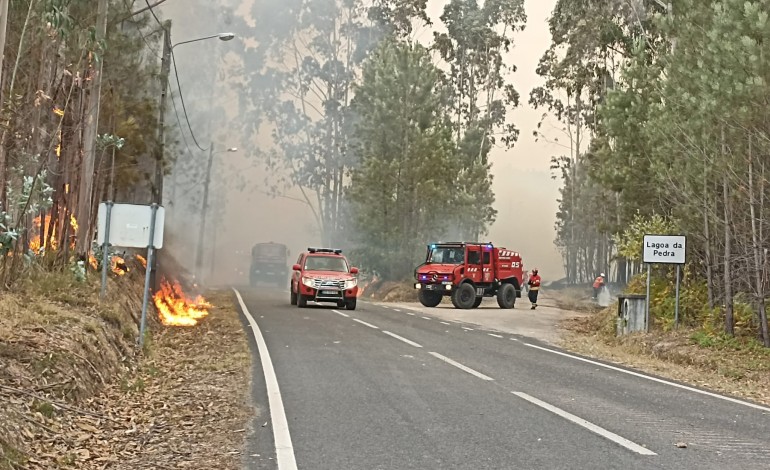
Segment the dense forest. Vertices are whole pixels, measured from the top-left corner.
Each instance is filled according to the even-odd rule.
[[[769,222],[766,207],[770,189],[767,164],[770,148],[768,110],[770,67],[766,50],[770,35],[768,0],[679,0],[672,3],[650,0],[632,2],[559,0],[550,20],[552,44],[542,57],[537,73],[545,78],[545,85],[532,91],[529,101],[563,123],[570,153],[553,157],[553,167],[564,182],[557,224],[557,241],[563,253],[569,282],[587,282],[602,269],[623,283],[641,272],[641,237],[646,233],[685,234],[688,238],[688,263],[685,268],[684,314],[689,322],[722,322],[724,332],[731,336],[738,328],[758,334],[769,347],[766,308]],[[650,299],[661,315],[671,315],[671,270],[658,266],[654,272],[660,294]]]

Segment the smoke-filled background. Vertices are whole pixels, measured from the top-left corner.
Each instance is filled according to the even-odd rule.
[[[255,243],[271,241],[284,243],[290,247],[292,260],[307,246],[324,244],[324,239],[314,222],[314,214],[300,190],[291,184],[282,184],[287,175],[286,168],[265,157],[274,147],[271,127],[255,121],[254,103],[245,98],[255,68],[264,66],[253,29],[270,24],[271,16],[294,3],[276,0],[259,15],[253,0],[168,1],[155,8],[160,20],[172,20],[172,44],[223,32],[233,31],[238,37],[228,42],[209,40],[180,45],[174,48],[174,56],[184,101],[183,105],[172,68],[170,88],[174,106],[170,106],[171,127],[177,126],[174,145],[179,154],[164,187],[167,216],[168,249],[191,269],[195,268],[209,145],[214,144],[202,266],[204,279],[218,283],[244,283],[247,279],[250,249]],[[552,178],[551,157],[569,152],[558,141],[561,127],[546,120],[539,130],[547,139],[533,136],[544,111],[534,109],[527,103],[530,90],[543,82],[534,71],[550,40],[547,20],[556,0],[525,0],[526,28],[512,35],[514,47],[503,56],[506,63],[515,64],[517,71],[507,77],[521,96],[520,105],[507,116],[521,132],[513,149],[498,144],[489,151],[496,218],[483,238],[521,252],[527,269],[538,267],[545,281],[564,278],[563,260],[554,243],[560,181]],[[426,9],[433,26],[418,25],[409,37],[427,45],[436,33],[445,29],[439,19],[447,2],[430,0]],[[280,27],[280,18],[275,17],[275,28]],[[418,240],[423,245],[434,240]],[[271,57],[277,63],[285,58]]]

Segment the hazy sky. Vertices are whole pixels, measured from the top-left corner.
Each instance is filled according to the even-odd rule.
[[[514,149],[496,148],[491,152],[498,217],[487,238],[494,243],[521,252],[527,269],[539,268],[544,280],[556,280],[564,276],[561,258],[554,244],[554,226],[560,182],[551,179],[550,157],[565,151],[557,146],[535,141],[532,134],[543,112],[532,109],[527,103],[531,89],[543,81],[534,73],[538,60],[551,42],[547,22],[556,0],[525,0],[528,21],[526,29],[515,37],[515,47],[507,58],[519,68],[512,79],[521,96],[521,106],[511,116],[522,133]],[[312,216],[306,205],[287,198],[270,198],[258,192],[264,178],[263,171],[257,168],[241,154],[224,154],[228,165],[234,165],[253,182],[251,189],[258,189],[244,195],[230,193],[230,203],[225,216],[223,233],[217,235],[217,275],[225,282],[238,270],[247,271],[249,258],[236,252],[247,252],[254,243],[261,241],[283,241],[291,247],[293,256],[308,246],[320,242],[313,234]],[[204,28],[198,19],[192,19],[182,0],[171,0],[164,4],[163,13],[174,21],[174,42],[227,29],[227,25],[215,25],[208,19]],[[428,0],[429,15],[437,22],[446,1]],[[177,50],[177,61],[195,63],[194,48]],[[432,30],[417,31],[419,41],[430,39]],[[195,81],[195,75],[181,76],[183,89],[186,82]],[[194,97],[189,97],[188,112],[195,113]],[[187,244],[197,241],[188,230],[180,236],[188,235]],[[231,135],[227,138],[236,142],[239,136]],[[233,102],[232,97],[222,97],[225,102]],[[300,196],[295,192],[288,192],[289,197]],[[219,46],[226,52],[227,42]],[[212,191],[230,189],[212,187]],[[233,144],[222,142],[221,146],[227,147]],[[242,278],[231,279],[242,283]],[[222,166],[225,161],[215,161]]]

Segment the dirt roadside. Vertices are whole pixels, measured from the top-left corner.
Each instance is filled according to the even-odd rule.
[[[43,274],[26,288],[0,297],[0,469],[34,469],[75,468],[79,469],[194,468],[241,469],[241,456],[247,424],[252,413],[249,397],[251,354],[230,290],[207,293],[207,299],[212,305],[207,316],[195,327],[164,327],[150,310],[150,331],[143,356],[135,347],[141,296],[141,281],[128,277],[110,280],[108,301],[98,302],[98,282],[76,283],[67,274]]]

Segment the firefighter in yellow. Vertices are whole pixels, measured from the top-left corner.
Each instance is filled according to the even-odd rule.
[[[529,285],[528,297],[532,305],[531,309],[535,310],[537,306],[537,300],[540,286],[541,282],[541,279],[538,273],[538,269],[534,269],[529,277],[527,284]]]

